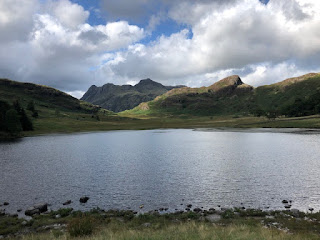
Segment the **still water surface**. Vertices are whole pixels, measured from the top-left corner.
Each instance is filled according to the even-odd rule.
[[[165,207],[172,209],[184,209],[186,204],[191,203],[194,207],[215,208],[219,205],[227,207],[243,206],[266,209],[283,209],[282,199],[293,200],[292,207],[305,211],[310,207],[320,210],[320,134],[288,133],[261,131],[235,131],[175,129],[171,130],[122,131],[42,136],[25,138],[15,143],[0,143],[0,203],[6,201],[10,203],[5,210],[14,212],[19,208],[25,209],[39,202],[49,202],[52,209],[61,208],[63,202],[70,199],[74,202],[69,207],[84,210],[99,207],[105,209],[139,209],[139,205],[144,204],[144,211]],[[79,198],[86,195],[91,199],[84,205],[79,204]]]

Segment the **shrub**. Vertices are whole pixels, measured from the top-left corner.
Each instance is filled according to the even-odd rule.
[[[234,211],[231,209],[227,209],[227,210],[223,212],[221,216],[223,217],[221,218],[228,219],[236,217],[235,216]]]
[[[94,227],[94,222],[92,218],[88,216],[82,215],[83,216],[74,219],[69,222],[67,229],[71,237],[75,237],[91,235],[93,233]]]

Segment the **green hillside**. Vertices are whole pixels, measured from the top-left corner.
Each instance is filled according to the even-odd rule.
[[[29,83],[25,83],[13,81],[6,79],[0,79],[0,137],[7,136],[5,123],[6,121],[6,112],[11,109],[16,109],[17,104],[25,112],[28,119],[32,122],[33,130],[27,131],[23,131],[22,135],[31,135],[43,133],[47,133],[83,131],[90,131],[102,128],[107,129],[114,129],[114,122],[120,122],[127,119],[118,117],[112,112],[86,102],[77,99],[65,93],[50,87]]]
[[[154,100],[140,105],[132,110],[121,113],[124,115],[154,115],[158,116],[165,115],[182,115],[205,116],[218,116],[239,115],[243,116],[256,115],[267,115],[272,113],[277,116],[306,116],[320,113],[320,74],[311,73],[297,78],[292,78],[275,84],[263,86],[256,88],[243,83],[239,76],[233,76],[223,79],[208,87],[196,88],[186,88],[174,89],[158,97]]]

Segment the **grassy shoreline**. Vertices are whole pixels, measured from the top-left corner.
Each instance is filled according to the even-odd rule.
[[[138,214],[129,210],[124,211],[118,210],[112,210],[106,211],[99,209],[94,209],[88,212],[72,211],[72,209],[61,209],[57,211],[48,212],[40,215],[36,215],[29,221],[8,215],[0,216],[0,237],[7,237],[10,239],[24,239],[28,240],[43,239],[148,239],[320,239],[320,213],[304,213],[296,210],[276,211],[263,211],[255,209],[244,209],[234,208],[235,209],[199,211],[193,210],[170,213],[163,213],[156,211],[142,214]]]
[[[41,118],[34,120],[34,131],[23,132],[23,136],[33,136],[60,133],[66,133],[88,132],[99,131],[122,130],[138,130],[161,129],[175,129],[213,128],[284,128],[297,128],[320,129],[320,115],[315,115],[306,117],[288,118],[278,118],[274,120],[269,120],[262,117],[242,117],[226,116],[204,117],[185,116],[175,117],[170,116],[162,117],[153,117],[141,116],[138,118],[133,118],[133,116],[122,117],[117,115],[113,116],[100,116],[100,121],[97,121],[86,116],[87,118],[76,116]]]

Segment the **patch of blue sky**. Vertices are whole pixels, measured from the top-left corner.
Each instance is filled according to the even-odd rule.
[[[264,4],[268,4],[269,0],[260,0],[260,2],[262,2]]]
[[[193,37],[192,28],[191,30],[190,26],[183,24],[179,24],[173,20],[171,19],[167,19],[165,20],[160,22],[160,24],[156,26],[152,33],[148,35],[143,39],[139,43],[146,44],[150,42],[156,41],[159,37],[163,36],[168,37],[172,35],[173,34],[178,33],[184,29],[188,29],[189,31],[189,33],[187,37],[190,39]]]
[[[93,26],[96,25],[104,25],[106,24],[106,20],[101,14],[100,5],[100,1],[90,0],[69,0],[72,2],[80,5],[86,10],[90,12],[90,17],[89,15],[88,23]]]

